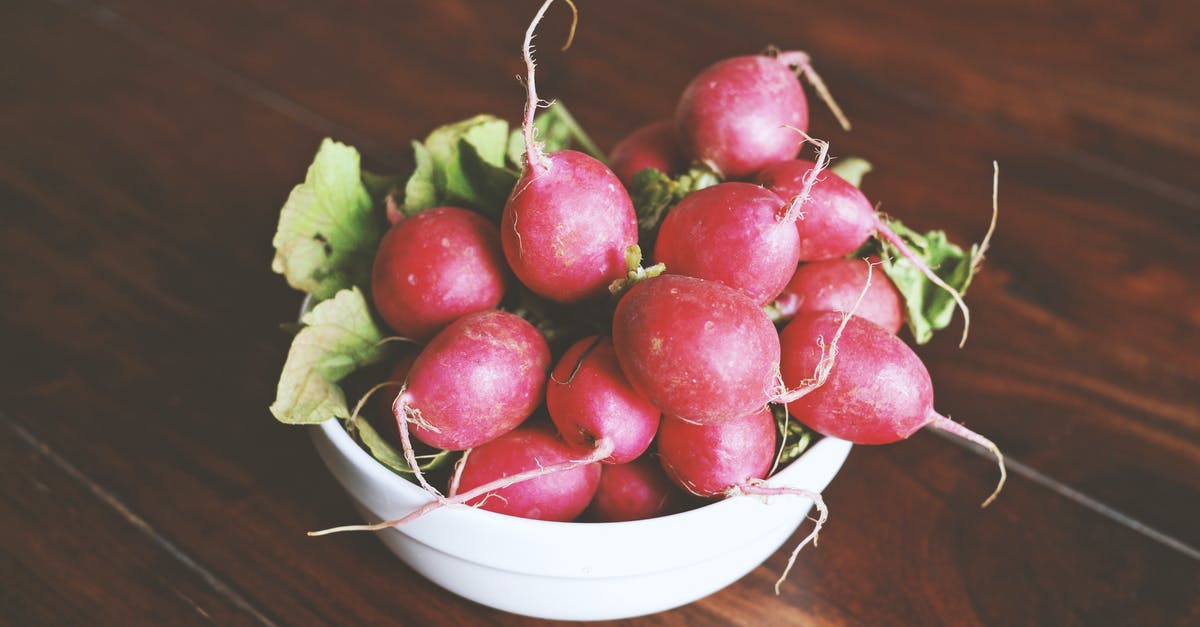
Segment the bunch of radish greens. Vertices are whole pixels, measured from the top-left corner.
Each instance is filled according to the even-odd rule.
[[[396,526],[440,507],[462,505],[543,520],[625,521],[666,515],[711,499],[789,493],[812,499],[825,520],[822,498],[800,486],[766,485],[766,479],[822,434],[865,445],[897,442],[928,425],[985,446],[998,457],[1003,485],[1003,459],[993,443],[935,412],[928,370],[898,334],[905,323],[917,344],[949,325],[956,308],[970,324],[963,298],[988,241],[965,252],[938,231],[921,234],[879,214],[857,186],[870,166],[859,158],[830,162],[829,144],[809,137],[805,77],[845,122],[804,53],[774,50],[719,61],[696,75],[681,95],[674,118],[639,128],[604,155],[559,102],[539,110],[531,40],[548,0],[532,21],[524,41],[527,98],[521,128],[486,114],[435,129],[423,142],[414,142],[416,169],[405,179],[364,172],[355,149],[327,139],[281,212],[273,268],[310,297],[282,372],[272,412],[282,423],[313,424],[337,417],[376,459],[433,494],[432,502],[400,520],[328,531]],[[813,160],[798,158],[810,146]]]

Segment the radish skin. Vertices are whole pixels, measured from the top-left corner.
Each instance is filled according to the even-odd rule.
[[[526,146],[525,167],[503,209],[500,228],[504,255],[516,276],[536,294],[561,303],[574,303],[604,294],[609,284],[625,275],[624,250],[637,242],[637,219],[632,203],[619,178],[603,163],[581,152],[564,150],[546,154],[534,136],[533,120],[538,101],[535,84],[535,66],[532,56],[532,38],[535,29],[553,0],[547,0],[537,12],[526,33],[523,52],[527,70],[527,96],[523,129]]]
[[[996,455],[1001,477],[994,491],[983,503],[985,507],[995,499],[1006,481],[1006,470],[1001,452],[991,441],[936,412],[933,407],[933,390],[928,371],[914,352],[904,342],[881,327],[862,318],[827,312],[809,312],[798,315],[781,333],[782,352],[781,371],[785,383],[790,385],[808,376],[824,356],[816,345],[820,338],[833,336],[842,325],[836,359],[823,385],[788,403],[791,415],[819,433],[860,444],[887,444],[905,439],[924,427],[937,428],[982,446]]]
[[[635,284],[619,301],[613,319],[613,342],[619,364],[632,386],[664,413],[702,424],[742,416],[766,405],[778,392],[779,338],[772,323],[758,305],[741,293],[718,282],[673,275],[661,275]]]
[[[636,174],[647,168],[653,168],[669,176],[677,175],[687,165],[687,158],[679,144],[673,120],[666,119],[639,128],[617,143],[609,153],[609,166],[627,188],[631,187]]]

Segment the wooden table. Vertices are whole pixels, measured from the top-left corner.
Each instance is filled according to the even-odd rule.
[[[300,429],[278,425],[266,411],[289,339],[275,326],[293,315],[300,297],[268,270],[277,211],[324,135],[357,145],[376,169],[408,172],[410,141],[442,123],[486,111],[517,119],[521,108],[519,42],[536,1],[350,2],[88,0],[10,0],[0,5],[0,261],[3,301],[0,437],[0,624],[519,624],[527,621],[460,600],[418,577],[367,534],[311,539],[302,531],[350,521],[355,516]],[[1200,256],[1200,49],[1200,14],[1190,2],[1107,0],[1101,3],[919,0],[915,2],[649,2],[581,0],[582,22],[572,51],[541,48],[540,93],[564,100],[604,146],[647,120],[667,116],[688,77],[713,60],[774,44],[808,49],[856,126],[844,134],[818,104],[812,130],[832,140],[835,153],[864,155],[877,165],[864,189],[887,210],[919,228],[945,227],[956,241],[978,240],[988,224],[992,159],[1001,162],[1001,221],[986,271],[971,291],[975,328],[964,351],[947,332],[920,351],[934,377],[938,408],[992,437],[1009,456],[1012,479],[993,508],[977,507],[996,479],[993,463],[967,447],[924,433],[894,447],[858,447],[825,495],[834,514],[817,549],[806,551],[779,597],[770,585],[785,560],[780,553],[736,585],[686,608],[630,622],[637,624],[1196,624],[1200,619]],[[542,27],[544,41],[558,41],[567,21],[560,6]]]

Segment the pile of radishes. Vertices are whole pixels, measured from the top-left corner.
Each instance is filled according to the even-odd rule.
[[[950,298],[967,315],[960,296],[983,251],[974,249],[956,289],[886,222],[856,185],[830,167],[829,144],[810,138],[803,75],[832,103],[804,53],[774,51],[718,61],[688,83],[673,118],[635,130],[612,150],[607,161],[574,149],[548,149],[539,136],[532,39],[549,0],[534,17],[524,40],[527,98],[517,152],[492,154],[479,124],[462,123],[418,146],[418,169],[405,185],[359,171],[357,153],[323,157],[349,148],[328,142],[282,215],[275,268],[319,303],[302,319],[272,410],[284,422],[304,423],[339,417],[382,462],[411,478],[436,498],[403,520],[338,529],[379,529],[446,506],[473,506],[510,515],[554,521],[625,521],[671,514],[705,499],[789,491],[813,499],[825,517],[822,499],[798,486],[765,485],[800,422],[814,432],[864,445],[897,442],[928,425],[984,445],[1004,464],[994,444],[935,412],[929,373],[898,333],[913,311],[880,264],[904,264],[922,282],[920,294]],[[373,386],[351,412],[341,380],[376,363]],[[387,395],[386,422],[369,422],[369,394]],[[419,206],[459,198],[462,206]],[[816,151],[812,161],[798,158],[807,144]]]

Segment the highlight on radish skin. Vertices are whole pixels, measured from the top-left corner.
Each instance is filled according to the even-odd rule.
[[[932,385],[927,369],[908,345],[881,327],[863,318],[828,312],[809,312],[798,315],[780,335],[782,349],[781,372],[785,384],[794,385],[808,376],[825,356],[817,344],[820,338],[833,336],[841,325],[837,358],[822,386],[788,403],[790,414],[817,432],[859,444],[887,444],[905,439],[925,426],[940,429],[984,447],[995,454],[1000,471],[998,486],[982,505],[991,504],[1006,482],[1006,470],[1001,452],[990,440],[943,416],[934,410]]]
[[[624,250],[637,242],[637,219],[632,202],[619,178],[603,163],[582,152],[567,150],[546,154],[534,136],[533,118],[538,104],[535,82],[535,66],[532,56],[532,39],[535,28],[553,0],[546,0],[527,29],[524,47],[527,98],[523,131],[526,145],[524,170],[506,203],[501,218],[501,241],[505,257],[517,278],[538,295],[562,303],[574,303],[603,294],[610,283],[625,274]]]

